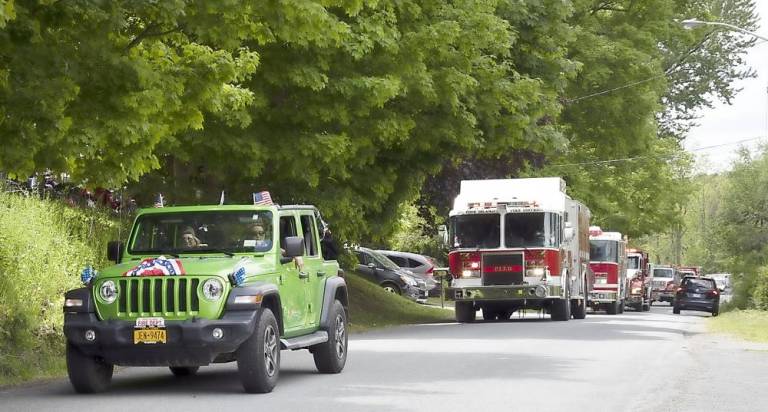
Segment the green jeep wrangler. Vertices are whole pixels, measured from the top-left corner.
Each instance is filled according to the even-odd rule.
[[[67,340],[66,356],[69,379],[75,390],[81,394],[105,390],[112,379],[114,365],[145,366],[168,366],[175,376],[195,374],[201,365],[237,361],[239,377],[247,393],[264,393],[273,390],[279,375],[281,349],[307,349],[313,354],[316,367],[321,373],[339,373],[344,368],[347,355],[348,292],[336,260],[324,260],[321,253],[322,218],[314,206],[289,206],[223,205],[155,208],[140,210],[131,231],[127,248],[120,242],[109,242],[108,257],[118,263],[97,273],[88,267],[83,273],[84,287],[66,292],[64,332]]]

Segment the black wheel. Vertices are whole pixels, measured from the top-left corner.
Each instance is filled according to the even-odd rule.
[[[329,338],[327,342],[312,347],[311,351],[313,355],[315,364],[319,372],[323,373],[334,374],[340,373],[343,369],[345,365],[347,357],[348,340],[347,327],[347,320],[346,313],[340,301],[336,300],[331,307],[328,319],[332,319],[328,332]]]
[[[642,312],[643,310],[643,305],[642,303],[638,303],[633,305],[633,309],[637,312]]]
[[[395,284],[393,283],[387,282],[381,285],[384,290],[385,291],[392,294],[401,295],[401,291],[399,287]]]
[[[570,300],[564,299],[556,299],[552,301],[551,312],[551,319],[554,321],[569,321],[571,316],[570,311]]]
[[[679,307],[677,306],[673,306],[673,314],[680,314],[681,311]]]
[[[101,392],[107,389],[111,382],[114,370],[114,366],[99,359],[84,354],[75,346],[67,341],[66,352],[66,362],[69,379],[76,392],[81,393],[94,393]]]
[[[618,312],[616,313],[620,314],[623,314],[624,312],[625,305],[624,300],[620,300],[622,301],[619,301]]]
[[[173,375],[177,377],[183,377],[195,375],[199,369],[198,365],[193,367],[171,367],[169,368]]]
[[[578,320],[586,318],[587,310],[587,305],[585,299],[573,299],[571,306],[571,310],[573,318]]]
[[[713,317],[715,317],[719,315],[719,306],[716,306],[711,313]]]
[[[649,311],[650,311],[650,303],[646,303],[648,304],[642,304],[642,311],[646,312]]]
[[[484,320],[489,321],[493,321],[497,320],[498,316],[498,311],[488,307],[482,307],[482,315]]]
[[[509,320],[511,316],[514,312],[514,310],[510,309],[504,309],[497,312],[497,319],[500,320]]]
[[[615,302],[607,304],[606,309],[606,313],[609,315],[616,315],[618,312],[619,308],[618,307],[619,303],[620,302],[616,301]]]
[[[455,302],[455,314],[457,322],[462,323],[469,323],[474,321],[476,316],[476,312],[474,306],[474,302]]]
[[[260,311],[254,332],[238,349],[236,353],[239,377],[246,392],[251,393],[264,393],[271,392],[276,384],[279,376],[280,356],[279,328],[276,320],[270,308],[264,308]]]

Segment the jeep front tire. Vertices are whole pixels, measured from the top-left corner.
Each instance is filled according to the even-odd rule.
[[[253,334],[241,344],[236,353],[239,377],[244,388],[247,393],[267,393],[272,391],[278,381],[280,365],[280,334],[278,324],[272,311],[268,308],[262,308],[257,318]]]
[[[328,332],[328,341],[324,343],[313,346],[310,351],[312,352],[315,364],[320,373],[336,374],[342,371],[346,363],[347,355],[348,342],[346,313],[340,301],[335,300],[328,314],[328,318],[332,320]]]
[[[76,392],[81,393],[95,393],[104,391],[109,385],[113,376],[114,366],[99,359],[84,354],[75,346],[67,341],[66,350],[66,362],[69,379]]]

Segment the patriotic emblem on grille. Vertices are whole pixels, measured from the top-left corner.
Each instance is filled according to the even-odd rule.
[[[139,265],[124,273],[123,276],[171,276],[184,275],[185,272],[181,262],[179,259],[168,259],[163,256],[156,258],[148,258],[141,261]]]
[[[267,191],[261,191],[263,192],[253,193],[253,201],[254,205],[272,205],[273,203],[269,192]]]

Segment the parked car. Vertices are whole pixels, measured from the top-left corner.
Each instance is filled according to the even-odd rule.
[[[403,296],[420,303],[425,303],[427,298],[427,286],[425,280],[399,267],[387,257],[377,251],[363,247],[357,247],[353,251],[358,261],[357,271],[374,282],[380,285],[385,291]]]
[[[387,250],[378,250],[376,251],[384,255],[402,269],[412,272],[417,277],[421,278],[426,282],[427,290],[431,296],[439,296],[438,282],[433,277],[434,268],[436,267],[435,259],[431,257],[408,252],[393,251]]]
[[[714,316],[719,315],[720,295],[715,279],[707,278],[686,276],[682,280],[680,286],[675,295],[673,303],[673,313],[679,314],[681,310],[689,310],[710,312]]]

